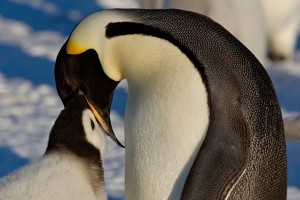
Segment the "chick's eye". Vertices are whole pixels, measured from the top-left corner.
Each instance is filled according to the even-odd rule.
[[[92,129],[93,131],[95,127],[95,124],[93,120],[92,119],[90,120]]]
[[[68,84],[67,83],[64,79],[63,79],[60,84],[60,87],[64,93],[68,94],[71,93],[72,89],[72,87]]]

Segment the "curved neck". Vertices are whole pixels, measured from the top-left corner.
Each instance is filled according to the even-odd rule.
[[[101,57],[107,59],[105,62],[122,70],[118,73],[124,75],[128,82],[129,92],[125,120],[126,168],[125,172],[126,188],[126,199],[179,199],[184,183],[192,164],[205,136],[208,125],[209,117],[209,112],[206,89],[199,73],[188,58],[176,47],[166,40],[148,36],[136,35],[128,35],[126,36],[121,36],[110,39],[107,45],[110,47],[107,56]]]

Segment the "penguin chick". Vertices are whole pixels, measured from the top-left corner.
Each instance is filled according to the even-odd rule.
[[[59,115],[51,131],[47,148],[43,158],[22,168],[14,173],[3,178],[0,182],[0,200],[31,200],[35,199],[48,200],[106,200],[107,196],[104,190],[104,177],[102,163],[102,157],[105,145],[105,134],[96,120],[83,95],[77,94],[66,106],[64,110]]]

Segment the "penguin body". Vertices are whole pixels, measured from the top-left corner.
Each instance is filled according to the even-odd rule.
[[[90,15],[77,25],[57,57],[55,72],[57,89],[62,101],[67,103],[73,92],[64,88],[65,84],[74,91],[81,89],[94,104],[99,113],[109,122],[109,111],[114,89],[119,81],[126,78],[128,82],[128,99],[125,118],[126,168],[125,174],[126,184],[126,198],[133,199],[286,199],[286,158],[284,133],[282,119],[276,95],[271,82],[265,70],[252,53],[233,36],[221,26],[205,16],[190,12],[178,10],[119,10],[103,11]]]
[[[300,0],[289,0],[284,2],[277,0],[272,1],[265,0],[261,0],[261,1],[265,15],[266,21],[267,35],[268,41],[270,45],[270,55],[272,58],[281,60],[282,59],[292,58],[293,57],[298,36],[300,29]]]
[[[21,199],[26,200],[40,199],[47,200],[53,199],[62,200],[78,200],[91,199],[98,200],[107,199],[104,189],[104,179],[101,159],[105,144],[105,136],[103,132],[100,128],[93,114],[89,108],[82,95],[75,96],[67,107],[62,111],[55,123],[50,134],[48,146],[44,157],[22,168],[0,180],[0,199],[11,200]]]

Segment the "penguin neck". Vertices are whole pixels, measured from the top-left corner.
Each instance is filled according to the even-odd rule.
[[[204,84],[198,71],[188,58],[176,46],[165,40],[154,37],[138,35],[128,35],[114,38],[110,41],[111,52],[110,56],[115,62],[110,62],[111,66],[119,67],[122,71],[119,74],[120,77],[124,75],[128,83],[128,99],[126,108],[125,123],[125,143],[126,145],[125,160],[126,199],[177,199],[180,197],[184,183],[205,136],[209,121],[209,109],[207,101],[207,93]]]

